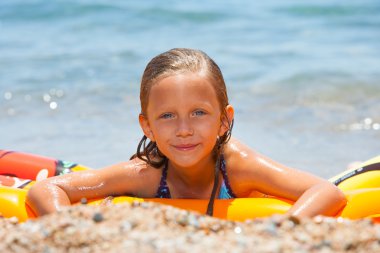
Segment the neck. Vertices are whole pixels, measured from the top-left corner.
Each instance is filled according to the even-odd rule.
[[[172,188],[172,193],[177,192],[180,197],[182,196],[186,197],[185,195],[192,196],[198,195],[199,196],[205,194],[207,197],[211,192],[214,180],[215,163],[214,159],[210,156],[209,158],[202,161],[193,166],[189,167],[181,167],[169,162],[168,175],[168,180]]]

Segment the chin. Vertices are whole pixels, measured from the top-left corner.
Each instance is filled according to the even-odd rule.
[[[181,160],[175,159],[171,160],[170,158],[170,160],[175,166],[182,167],[191,167],[196,166],[199,161],[189,160]]]

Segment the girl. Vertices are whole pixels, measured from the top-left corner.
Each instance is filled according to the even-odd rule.
[[[275,162],[249,148],[239,141],[231,137],[235,109],[229,104],[223,76],[218,66],[211,58],[201,51],[189,49],[172,49],[153,58],[147,66],[142,77],[140,93],[141,109],[139,120],[144,135],[138,146],[136,154],[128,161],[98,170],[83,171],[47,179],[36,184],[28,191],[27,202],[38,216],[50,213],[83,199],[101,198],[112,195],[130,195],[145,198],[184,198],[209,199],[208,214],[212,215],[214,198],[239,198],[270,195],[296,201],[287,214],[299,217],[311,217],[319,214],[326,215],[334,215],[345,205],[346,200],[342,192],[329,182],[307,173],[290,168]]]

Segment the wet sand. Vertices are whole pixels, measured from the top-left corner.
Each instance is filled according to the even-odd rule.
[[[13,218],[8,219],[0,218],[0,252],[173,252],[306,252],[380,252],[380,225],[373,224],[371,220],[362,220],[354,221],[321,217],[303,220],[289,219],[282,221],[277,217],[247,221],[243,223],[222,220],[154,203],[127,203],[116,205],[93,206],[81,205],[68,208],[61,212],[23,223],[19,223]]]

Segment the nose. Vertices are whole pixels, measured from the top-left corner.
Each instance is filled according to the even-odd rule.
[[[194,131],[189,119],[183,118],[178,120],[178,124],[176,132],[176,136],[179,137],[184,137],[193,135]]]

